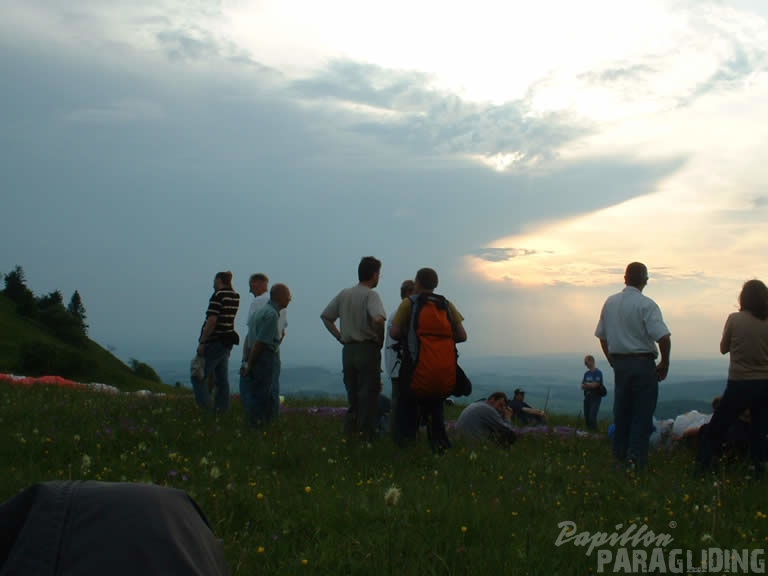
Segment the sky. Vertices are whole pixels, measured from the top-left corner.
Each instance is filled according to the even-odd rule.
[[[659,304],[672,334],[673,358],[715,358],[725,318],[736,309],[739,290],[747,278],[766,278],[768,190],[768,2],[754,1],[643,0],[417,2],[188,0],[50,2],[34,0],[6,0],[0,4],[0,182],[0,274],[20,264],[34,293],[79,291],[87,311],[91,337],[121,357],[146,361],[192,357],[216,271],[231,270],[244,303],[237,322],[243,335],[249,274],[260,271],[292,288],[284,364],[341,363],[339,346],[323,327],[318,315],[339,290],[356,284],[359,258],[371,254],[384,261],[379,289],[388,312],[397,308],[400,283],[426,265],[439,271],[440,291],[462,311],[469,338],[459,351],[468,356],[600,353],[594,331],[603,300],[623,287],[623,269],[630,261],[646,262],[651,277],[645,293]]]

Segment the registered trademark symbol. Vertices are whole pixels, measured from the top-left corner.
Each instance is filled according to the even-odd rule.
[[[676,528],[677,524],[676,521],[670,521],[669,526],[669,527],[673,529]]]

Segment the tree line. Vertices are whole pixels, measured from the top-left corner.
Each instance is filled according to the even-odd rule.
[[[88,329],[86,309],[79,293],[76,289],[65,307],[62,292],[55,290],[38,298],[27,286],[25,275],[22,267],[17,265],[12,271],[4,275],[5,286],[3,292],[5,296],[15,303],[18,314],[37,322],[56,338],[68,344],[83,348],[88,342]]]

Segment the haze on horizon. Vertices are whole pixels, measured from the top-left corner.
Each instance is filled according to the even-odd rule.
[[[72,6],[35,0],[8,0],[0,5],[0,186],[4,219],[0,231],[0,273],[22,264],[34,293],[79,291],[87,309],[91,337],[125,358],[154,359],[192,355],[215,272],[231,269],[247,310],[247,277],[258,270],[291,287],[293,294],[283,358],[292,363],[340,356],[337,344],[325,333],[318,314],[339,289],[355,284],[358,258],[372,253],[384,262],[380,293],[389,312],[397,307],[399,283],[425,265],[440,272],[440,290],[462,310],[470,340],[460,348],[463,356],[599,353],[594,329],[603,299],[621,288],[624,265],[637,259],[647,264],[652,278],[645,292],[659,303],[672,333],[673,358],[716,358],[722,327],[744,280],[765,275],[768,166],[762,144],[768,140],[768,3],[753,1],[652,0],[632,4],[607,0],[455,3],[394,1],[380,6],[343,0],[220,1],[140,0],[130,3],[84,0]]]

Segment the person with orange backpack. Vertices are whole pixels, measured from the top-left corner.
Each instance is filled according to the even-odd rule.
[[[445,429],[444,412],[444,400],[456,390],[458,368],[456,343],[467,341],[467,335],[462,323],[464,318],[452,303],[443,296],[433,293],[439,282],[437,272],[430,268],[422,268],[416,273],[414,294],[402,301],[393,318],[390,333],[391,337],[401,342],[403,356],[399,379],[409,384],[401,388],[402,396],[398,404],[405,413],[404,440],[411,440],[415,438],[420,420],[426,420],[429,441],[433,451],[440,453],[451,446]]]

